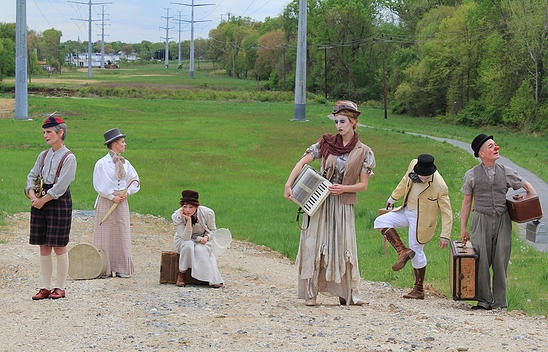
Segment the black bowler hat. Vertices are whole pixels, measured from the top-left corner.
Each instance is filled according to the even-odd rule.
[[[181,205],[188,204],[192,204],[198,206],[199,206],[199,194],[197,191],[189,190],[183,190],[182,193],[182,197],[180,203]]]
[[[418,161],[413,170],[417,175],[424,176],[429,176],[435,173],[437,169],[434,163],[434,158],[432,155],[426,154],[422,154],[418,156]]]
[[[493,139],[493,136],[488,136],[484,134],[480,134],[476,136],[472,142],[471,147],[474,152],[474,155],[476,158],[479,157],[479,151],[482,146],[487,140],[492,139]]]
[[[105,142],[104,145],[107,145],[122,137],[126,137],[126,135],[121,133],[119,129],[118,128],[114,128],[105,132],[104,135]]]

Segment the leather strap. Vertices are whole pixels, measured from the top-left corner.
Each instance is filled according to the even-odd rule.
[[[67,156],[73,153],[69,150],[63,156],[59,164],[56,174],[56,178],[58,178],[59,177],[62,166]]]

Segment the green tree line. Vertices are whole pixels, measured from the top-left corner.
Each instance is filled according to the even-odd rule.
[[[501,125],[530,132],[543,131],[548,127],[547,77],[544,63],[547,59],[548,2],[540,0],[308,0],[307,25],[307,90],[319,100],[346,98],[364,102],[381,102],[386,98],[393,112],[419,116],[436,116],[470,126]],[[209,38],[195,41],[196,58],[211,60],[231,78],[261,80],[265,89],[290,90],[294,88],[299,0],[292,0],[280,16],[259,22],[246,17],[230,17],[209,32]],[[29,31],[29,52],[39,60],[61,61],[66,52],[87,51],[87,43],[67,42],[54,45],[44,43],[55,39],[61,33],[52,29],[40,34]],[[163,58],[164,43],[143,42],[135,44],[116,42],[105,44],[105,52],[135,53],[143,63]],[[14,38],[14,24],[1,24],[0,29],[1,76],[12,75],[14,56],[5,54],[14,51],[14,44],[7,39]],[[170,42],[170,60],[177,59],[177,43]],[[183,58],[188,57],[189,42],[182,43]],[[99,51],[100,43],[94,43],[94,51]]]

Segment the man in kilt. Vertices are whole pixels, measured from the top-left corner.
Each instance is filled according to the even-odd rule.
[[[52,114],[43,122],[43,136],[50,148],[41,152],[38,156],[34,165],[27,177],[25,192],[31,202],[30,235],[29,244],[40,245],[40,270],[41,288],[38,293],[31,297],[34,301],[47,298],[56,299],[65,297],[65,284],[69,266],[67,247],[71,227],[72,211],[72,201],[69,186],[74,181],[77,165],[76,158],[68,148],[64,145],[67,129],[65,122],[59,117]],[[57,261],[57,267],[56,284],[53,289],[51,285],[53,269],[52,251],[56,253]],[[43,187],[36,187],[36,179],[42,179]]]

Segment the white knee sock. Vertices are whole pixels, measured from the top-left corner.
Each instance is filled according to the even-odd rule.
[[[63,253],[65,254],[57,255],[57,287],[64,290],[65,288],[66,279],[68,272],[69,264],[68,253]]]
[[[40,279],[42,284],[42,288],[45,288],[49,290],[51,288],[52,268],[52,259],[51,255],[43,256],[41,254],[40,259]]]

